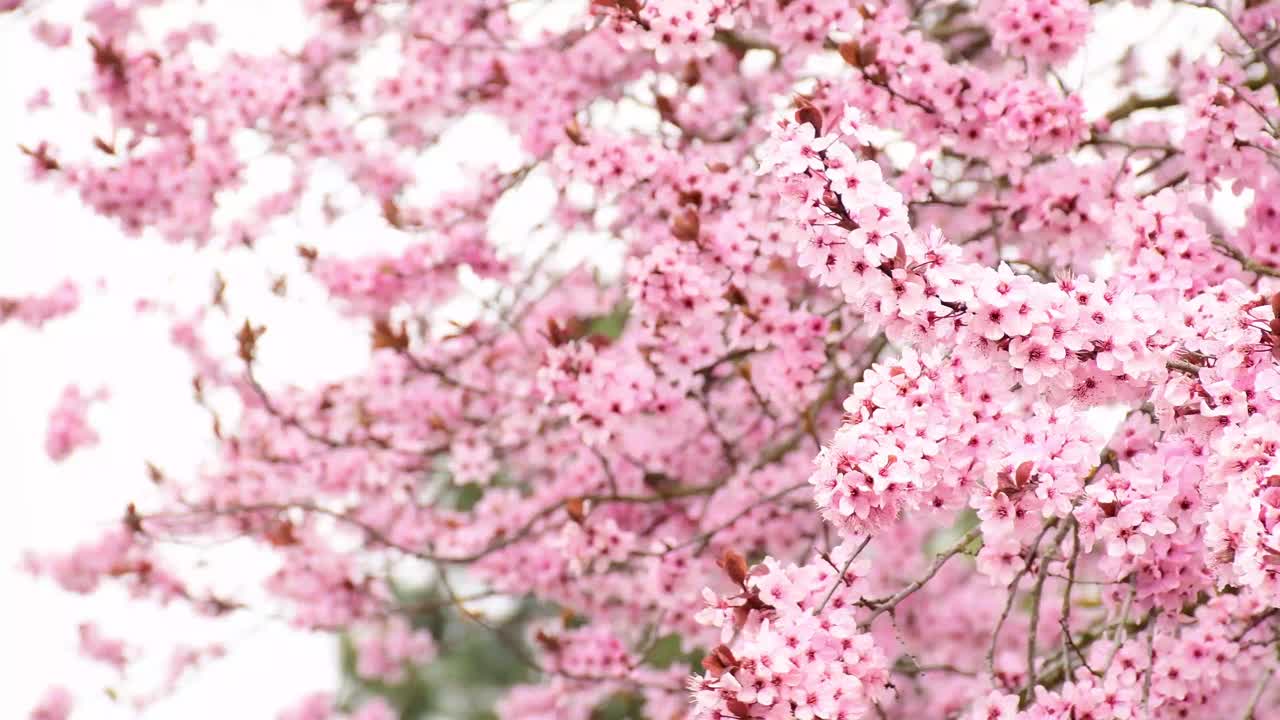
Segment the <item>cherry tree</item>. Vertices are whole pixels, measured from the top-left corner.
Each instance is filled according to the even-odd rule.
[[[395,568],[421,567],[454,629],[495,639],[529,674],[496,701],[500,718],[585,720],[620,696],[636,718],[707,720],[1280,718],[1280,424],[1280,2],[1175,2],[1215,43],[1202,50],[1127,31],[1091,42],[1109,12],[1144,13],[1110,0],[304,0],[303,42],[265,55],[231,49],[210,6],[187,0],[95,0],[74,24],[51,21],[38,1],[0,5],[52,53],[81,58],[85,81],[69,104],[40,92],[28,108],[106,121],[106,132],[18,139],[32,178],[115,223],[133,242],[189,244],[208,262],[211,293],[200,307],[143,297],[138,311],[166,316],[191,368],[193,400],[208,410],[212,452],[189,477],[138,461],[156,484],[151,497],[122,498],[118,525],[67,548],[32,552],[27,567],[75,594],[123,585],[138,603],[186,604],[215,621],[235,614],[280,613],[302,629],[352,637],[358,676],[389,682],[452,651],[401,590]],[[291,383],[289,367],[270,367],[272,332],[217,269],[226,258],[254,262],[276,296],[311,287],[369,339],[367,367],[334,383]],[[258,604],[174,561],[174,543],[242,537],[275,562]],[[48,455],[57,461],[99,440],[87,414],[110,390],[69,386],[49,423]],[[390,699],[318,688],[279,718],[385,720],[399,711]],[[70,285],[0,301],[0,320],[39,327],[75,310],[82,296]],[[420,167],[462,129],[474,147],[509,148],[440,179]],[[111,627],[81,626],[82,651],[127,673],[131,657]],[[31,718],[74,717],[75,687],[54,687]],[[340,242],[300,242],[286,231],[302,215],[319,215]],[[534,604],[518,624],[476,604],[497,598]],[[656,662],[655,647],[672,645],[700,663]],[[217,660],[218,652],[188,651],[176,672]],[[341,230],[362,217],[378,237]],[[1073,73],[1109,91],[1086,96]]]

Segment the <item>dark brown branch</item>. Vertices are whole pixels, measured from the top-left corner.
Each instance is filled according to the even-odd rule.
[[[981,529],[980,526],[971,529],[956,542],[936,556],[933,562],[923,575],[913,581],[876,607],[863,623],[864,627],[869,627],[878,616],[895,608],[901,602],[920,589],[931,580],[950,559],[961,552],[975,540],[981,537]]]
[[[1244,270],[1258,274],[1274,277],[1280,277],[1280,269],[1263,263],[1252,258],[1224,239],[1215,237],[1212,243],[1219,251],[1240,263]]]
[[[1176,93],[1170,92],[1165,94],[1151,97],[1143,97],[1136,94],[1131,95],[1121,103],[1107,112],[1105,116],[1109,123],[1114,123],[1120,121],[1141,110],[1167,108],[1176,106],[1180,101]]]

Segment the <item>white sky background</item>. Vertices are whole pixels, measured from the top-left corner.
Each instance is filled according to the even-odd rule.
[[[168,344],[169,322],[161,315],[137,315],[132,306],[136,297],[181,298],[189,305],[209,298],[209,266],[188,248],[150,239],[126,239],[113,224],[83,209],[77,198],[27,181],[25,164],[12,145],[48,137],[88,140],[97,128],[75,126],[79,113],[58,111],[84,82],[86,51],[50,53],[30,40],[26,23],[0,18],[0,296],[44,292],[70,277],[82,287],[81,309],[35,333],[12,322],[0,328],[0,476],[5,489],[0,518],[0,718],[23,718],[51,683],[65,684],[77,697],[73,718],[104,720],[139,717],[127,706],[110,701],[103,689],[118,686],[114,671],[78,657],[76,625],[95,619],[107,635],[124,637],[143,650],[141,672],[124,689],[143,693],[160,681],[174,643],[225,642],[229,655],[189,675],[176,695],[139,716],[150,719],[268,718],[309,691],[334,688],[338,677],[336,646],[329,636],[297,632],[278,622],[247,616],[210,625],[181,610],[128,602],[118,591],[103,591],[90,598],[66,594],[47,580],[32,580],[18,566],[24,549],[65,550],[117,522],[126,503],[151,492],[143,462],[150,459],[174,477],[188,477],[211,452],[208,416],[190,401],[190,369],[183,355]],[[295,282],[285,303],[265,293],[269,282],[252,262],[222,264],[233,303],[270,327],[262,342],[265,383],[289,378],[301,384],[340,376],[360,368],[368,345],[364,335],[323,310],[323,296]],[[1111,63],[1136,32],[1158,34],[1156,43],[1167,50],[1181,44],[1196,54],[1211,43],[1221,23],[1210,12],[1181,10],[1172,20],[1167,4],[1146,11],[1110,10],[1087,50],[1062,74],[1069,87],[1082,87],[1093,115],[1115,102],[1110,76],[1088,71]],[[69,381],[88,391],[106,384],[113,395],[90,413],[102,443],[55,466],[42,449],[49,411]],[[243,47],[263,51],[295,41],[300,34],[294,2],[225,0],[217,4],[217,17]],[[311,221],[283,228],[263,246],[286,258],[298,243],[317,245],[344,240],[344,251],[367,252],[385,230],[374,216],[330,231]],[[500,156],[510,151],[478,131],[459,134],[426,171],[447,175],[462,151]],[[233,545],[218,549],[225,562],[217,578],[254,577],[273,568],[270,557]],[[88,3],[81,0],[51,0],[41,10],[60,20],[75,21]],[[44,85],[54,90],[55,111],[27,116],[26,99]],[[534,183],[513,214],[528,215],[546,196]],[[521,221],[496,228],[502,235],[527,245]]]
[[[110,701],[105,688],[120,688],[129,694],[146,693],[162,682],[172,645],[224,641],[229,655],[193,672],[173,699],[159,702],[144,718],[268,718],[309,691],[334,687],[338,678],[336,648],[330,637],[296,632],[281,623],[240,616],[221,629],[183,609],[131,603],[116,589],[101,591],[91,598],[66,594],[48,580],[32,580],[17,567],[23,549],[66,550],[117,522],[125,503],[150,492],[143,461],[150,459],[177,477],[190,476],[198,459],[210,455],[208,418],[191,402],[189,363],[168,342],[168,321],[161,315],[140,316],[133,311],[134,298],[183,298],[189,303],[209,297],[209,272],[189,249],[152,240],[124,240],[113,224],[79,207],[76,197],[28,183],[12,143],[45,137],[86,139],[93,130],[69,124],[78,114],[49,112],[27,117],[23,104],[40,86],[52,87],[56,101],[68,101],[68,90],[84,84],[84,53],[51,53],[31,43],[24,23],[0,18],[0,135],[5,141],[0,176],[0,295],[43,292],[69,277],[81,284],[82,309],[36,333],[11,323],[0,329],[0,452],[6,500],[0,510],[0,718],[23,718],[51,683],[66,684],[77,697],[73,717],[99,720],[138,717],[129,705]],[[102,444],[55,466],[43,453],[47,415],[67,381],[88,389],[108,384],[113,396],[90,413]],[[140,650],[144,663],[122,688],[113,670],[79,658],[77,624],[96,619],[105,635],[126,638]],[[308,375],[323,376],[351,368],[350,353],[325,351],[297,364]],[[279,33],[290,26],[288,15],[271,17],[289,3],[234,3],[252,14],[257,27]],[[52,1],[40,10],[73,21],[88,3]],[[270,559],[241,551],[233,557],[260,573],[270,569]],[[315,348],[323,341],[315,337],[298,345]],[[316,316],[293,310],[299,320]],[[294,331],[312,329],[295,321]],[[361,348],[359,341],[336,346]],[[94,289],[100,277],[106,289]]]

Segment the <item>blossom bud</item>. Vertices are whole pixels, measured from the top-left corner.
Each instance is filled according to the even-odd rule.
[[[575,117],[569,124],[565,126],[564,130],[566,135],[575,145],[584,146],[588,144],[585,139],[581,127]]]

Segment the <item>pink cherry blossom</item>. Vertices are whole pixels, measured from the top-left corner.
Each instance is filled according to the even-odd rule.
[[[73,280],[0,297],[4,333],[78,333],[65,365],[92,378],[112,329],[53,322],[79,308],[126,308],[175,348],[127,347],[140,368],[177,361],[182,384],[157,371],[147,392],[192,402],[204,453],[168,468],[156,452],[135,458],[141,479],[92,533],[25,554],[25,570],[85,599],[85,616],[68,620],[86,657],[106,664],[139,714],[179,691],[193,671],[231,656],[235,632],[198,646],[175,639],[163,683],[137,690],[141,644],[94,613],[103,587],[142,607],[177,605],[224,629],[226,617],[262,614],[350,644],[357,694],[330,687],[261,714],[289,720],[389,720],[399,709],[378,691],[458,652],[471,632],[503,644],[525,679],[482,698],[501,719],[592,720],[607,702],[626,702],[661,720],[1046,720],[1280,718],[1276,635],[1280,613],[1280,114],[1275,4],[1178,3],[1165,9],[1068,0],[988,0],[971,4],[825,0],[597,0],[587,3],[303,1],[281,50],[246,50],[234,38],[261,30],[184,0],[98,0],[69,20],[37,3],[0,2],[25,54],[78,67],[80,82],[47,88],[28,100],[43,122],[15,140],[20,172],[101,221],[104,248],[169,244],[192,265],[143,269],[176,281],[143,298],[102,282],[84,298]],[[166,441],[152,426],[114,428],[102,391],[40,376],[12,378],[53,397],[43,448],[68,476],[94,466],[93,454]],[[230,583],[204,573],[205,553],[232,542],[263,560]],[[71,691],[53,688],[30,717],[63,720]],[[351,362],[320,380],[308,362],[329,352]],[[112,407],[132,402],[128,383],[110,386]],[[1118,20],[1149,32],[1106,33]],[[1181,23],[1206,42],[1171,35]]]

